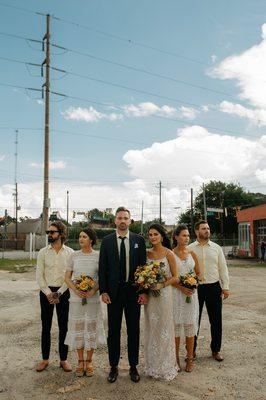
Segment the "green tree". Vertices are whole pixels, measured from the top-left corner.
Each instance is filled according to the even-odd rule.
[[[266,195],[259,193],[253,193],[246,191],[243,187],[238,184],[221,182],[222,181],[211,181],[205,185],[205,190],[206,206],[214,208],[222,208],[225,212],[220,214],[216,213],[208,216],[208,220],[212,233],[216,234],[219,237],[223,231],[224,236],[230,238],[236,236],[238,231],[236,213],[237,209],[240,209],[257,205],[262,204],[266,202]],[[194,203],[193,218],[194,222],[204,217],[203,193],[203,189],[202,187],[195,199]],[[190,227],[190,210],[188,210],[180,215],[178,222],[181,223],[187,223]]]

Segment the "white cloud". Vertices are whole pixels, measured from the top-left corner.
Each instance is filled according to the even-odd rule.
[[[195,119],[199,111],[191,107],[187,107],[183,106],[177,108],[167,105],[159,106],[154,103],[150,102],[144,102],[137,104],[130,104],[119,106],[119,111],[121,108],[121,112],[117,113],[113,112],[108,114],[109,113],[103,113],[98,111],[92,107],[86,108],[76,107],[71,107],[62,113],[63,117],[68,120],[83,121],[91,123],[99,121],[105,119],[105,120],[116,121],[122,120],[125,118],[143,118],[155,115],[167,117],[181,117],[190,120]],[[116,109],[116,106],[110,106],[111,109]]]
[[[225,59],[217,66],[210,71],[209,72],[210,75],[222,79],[235,79],[240,90],[240,98],[248,100],[252,106],[257,107],[260,109],[266,109],[266,80],[265,76],[266,64],[266,24],[262,24],[262,40],[259,44],[255,45],[239,54],[231,56]]]
[[[232,103],[227,101],[223,101],[220,105],[219,107],[220,111],[238,116],[241,118],[245,118],[249,120],[251,123],[260,127],[266,125],[266,108],[265,110],[259,109],[250,109],[243,106],[239,104]]]
[[[5,155],[0,155],[0,162],[4,160],[5,159]]]
[[[211,59],[214,64],[217,60],[217,57],[214,53],[212,56],[211,54]]]
[[[50,161],[49,166],[51,170],[61,169],[65,169],[66,167],[66,162],[62,161],[54,161],[56,162]],[[28,165],[34,168],[41,169],[43,168],[43,163],[31,163]]]
[[[133,180],[123,182],[119,185],[105,184],[94,182],[78,182],[69,180],[52,183],[50,187],[51,207],[55,210],[59,210],[62,216],[65,217],[66,201],[65,197],[66,187],[70,191],[71,207],[75,210],[86,210],[96,207],[101,209],[118,207],[124,205],[130,208],[134,219],[140,219],[141,211],[141,202],[144,201],[144,215],[146,220],[158,217],[159,210],[158,189],[158,181],[162,180],[162,217],[169,223],[174,223],[176,214],[190,206],[190,188],[193,187],[196,194],[202,183],[213,179],[231,182],[239,182],[252,191],[266,192],[266,135],[256,140],[252,140],[213,133],[199,126],[194,126],[178,130],[176,138],[160,143],[155,143],[148,147],[138,150],[130,150],[125,153],[123,158]],[[41,213],[43,184],[39,182],[19,184],[19,197],[24,215],[37,216]],[[7,207],[12,201],[13,185],[0,186],[0,207]],[[180,211],[174,208],[181,207]]]
[[[181,114],[183,118],[190,120],[194,120],[199,112],[199,111],[191,107],[187,107],[184,106],[180,107]]]

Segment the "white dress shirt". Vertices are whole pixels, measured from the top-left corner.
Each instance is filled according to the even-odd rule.
[[[49,286],[54,287],[59,287],[58,293],[64,293],[67,288],[67,286],[64,280],[65,272],[67,268],[71,263],[71,255],[74,251],[70,248],[64,245],[60,248],[59,252],[56,252],[51,244],[41,249],[38,254],[37,261],[36,279],[41,291],[46,295],[52,293]]]
[[[129,275],[129,252],[130,248],[129,239],[129,231],[127,231],[127,234],[125,236],[125,241],[124,239],[126,254],[126,282],[128,281]],[[120,236],[116,230],[117,245],[118,247],[119,257],[120,255],[120,248],[122,240],[118,237]]]
[[[198,259],[200,268],[200,284],[213,283],[219,281],[223,290],[229,290],[229,279],[228,270],[225,258],[221,247],[217,244],[209,240],[206,244],[200,244],[197,240],[188,246],[189,250],[193,251],[196,255]]]

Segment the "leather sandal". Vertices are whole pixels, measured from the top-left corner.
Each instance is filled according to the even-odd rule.
[[[181,366],[179,357],[176,357],[177,366],[179,373],[181,370]]]
[[[77,376],[80,377],[82,377],[84,374],[85,373],[84,368],[84,360],[82,359],[80,360],[78,360],[78,364],[75,371]]]
[[[37,373],[38,372],[41,372],[45,370],[48,366],[49,365],[49,361],[42,360],[38,365],[36,368]]]
[[[86,360],[85,375],[88,377],[92,377],[94,374],[94,372],[92,360]]]
[[[61,368],[66,372],[71,372],[72,370],[70,363],[67,361],[60,361],[60,368]]]
[[[187,357],[186,361],[186,365],[185,370],[187,372],[192,372],[194,367],[193,362],[193,357]]]

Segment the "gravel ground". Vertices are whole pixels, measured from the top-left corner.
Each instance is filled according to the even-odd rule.
[[[34,367],[40,356],[40,316],[37,290],[34,270],[22,274],[0,271],[0,344],[1,352],[0,375],[0,400],[62,399],[81,400],[138,399],[166,399],[193,400],[214,399],[259,400],[266,399],[265,372],[265,358],[266,338],[265,334],[266,320],[265,288],[266,268],[240,268],[234,265],[230,270],[232,296],[224,302],[223,315],[224,326],[223,353],[225,360],[221,363],[214,361],[210,356],[209,344],[210,338],[207,316],[205,310],[203,318],[197,357],[194,371],[190,374],[183,371],[171,382],[158,381],[142,376],[139,383],[135,384],[129,380],[125,341],[125,331],[123,335],[122,356],[118,380],[112,385],[105,380],[108,369],[107,352],[106,348],[97,349],[94,360],[95,368],[95,377],[76,379],[74,373],[65,373],[58,368],[59,360],[56,347],[57,329],[56,319],[54,319],[52,338],[51,364],[47,370],[41,373],[36,373]],[[140,373],[143,369],[142,345],[140,351]],[[75,367],[76,355],[71,353],[69,359]],[[182,364],[184,365],[185,350],[183,345]]]

